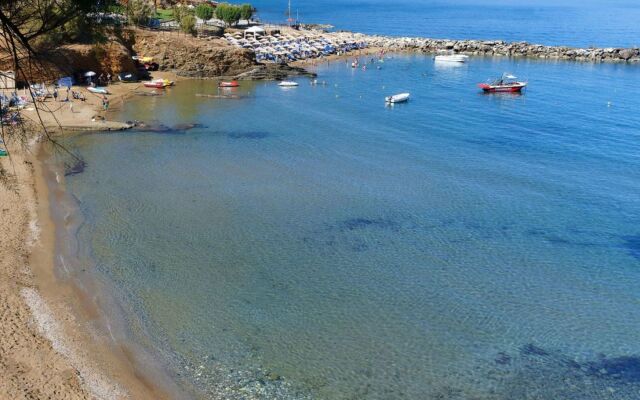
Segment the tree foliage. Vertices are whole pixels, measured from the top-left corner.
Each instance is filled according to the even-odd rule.
[[[212,6],[208,4],[204,3],[198,5],[195,9],[195,15],[199,18],[206,21],[211,19],[212,18],[214,14],[214,10]]]
[[[126,7],[126,14],[128,19],[130,23],[137,25],[147,25],[151,18],[154,13],[153,9],[149,2],[145,0],[128,0]]]
[[[226,3],[221,3],[217,5],[215,12],[216,18],[225,22],[228,26],[237,24],[241,17],[241,7],[239,6]]]
[[[181,30],[186,33],[195,35],[196,31],[195,26],[196,28],[196,18],[192,15],[188,14],[181,17],[180,24]]]
[[[248,20],[247,21],[251,19],[253,15],[255,10],[253,6],[250,4],[244,4],[240,6],[240,19],[244,20]]]

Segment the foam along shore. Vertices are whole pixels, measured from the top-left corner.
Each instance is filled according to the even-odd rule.
[[[548,46],[523,42],[508,42],[500,40],[458,40],[406,37],[391,37],[348,32],[325,32],[317,30],[297,30],[281,26],[279,34],[259,36],[248,34],[241,38],[228,35],[226,41],[235,46],[253,49],[262,61],[276,61],[265,58],[265,51],[272,50],[288,61],[301,61],[329,57],[336,54],[348,56],[348,52],[354,49],[375,48],[389,52],[410,51],[430,54],[445,50],[471,55],[519,57],[562,59],[589,62],[640,62],[640,48],[575,48],[563,46]],[[326,50],[318,48],[322,45],[329,45]]]

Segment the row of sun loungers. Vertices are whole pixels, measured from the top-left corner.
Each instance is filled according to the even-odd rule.
[[[228,33],[224,35],[224,39],[233,46],[251,49],[255,52],[257,61],[265,62],[282,62],[302,60],[312,58],[317,58],[334,54],[340,54],[367,47],[367,43],[353,38],[336,35],[318,33],[310,31],[297,35],[276,33],[271,35],[263,35],[249,34],[249,36],[238,33],[234,35]]]

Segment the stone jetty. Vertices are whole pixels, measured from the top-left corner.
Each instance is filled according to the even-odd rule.
[[[340,34],[366,41],[369,47],[376,47],[392,51],[409,51],[427,53],[434,53],[444,50],[452,50],[463,54],[474,55],[520,57],[572,60],[590,62],[614,62],[635,63],[640,62],[640,48],[576,48],[561,46],[548,46],[523,42],[509,42],[498,40],[487,41],[479,40],[455,40],[401,37],[395,38],[380,36],[371,36],[353,33],[341,32]]]

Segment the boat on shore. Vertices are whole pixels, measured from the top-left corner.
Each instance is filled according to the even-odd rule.
[[[90,86],[86,88],[89,92],[97,94],[109,94],[107,88],[103,87],[94,87]]]
[[[401,103],[406,102],[408,101],[410,97],[410,93],[401,93],[391,96],[385,97],[385,102],[389,104]]]
[[[469,57],[468,55],[454,53],[453,51],[449,51],[435,56],[434,59],[436,62],[453,63],[464,63],[468,61]]]
[[[283,81],[279,83],[278,86],[283,87],[295,87],[299,85],[297,82],[289,81]]]
[[[527,86],[527,82],[523,81],[518,81],[516,76],[506,73],[505,73],[499,78],[491,81],[487,83],[481,83],[477,86],[482,89],[486,93],[519,93]]]
[[[145,87],[156,88],[163,88],[167,87],[172,86],[174,85],[174,81],[172,81],[165,79],[158,79],[150,82],[146,82],[143,84]]]
[[[237,80],[233,80],[231,81],[225,81],[219,82],[218,87],[223,88],[235,88],[240,86],[239,82]]]

